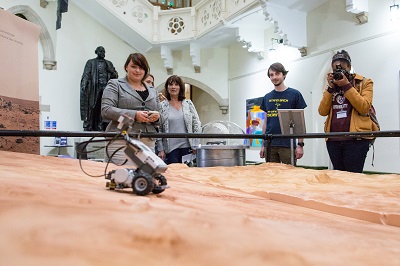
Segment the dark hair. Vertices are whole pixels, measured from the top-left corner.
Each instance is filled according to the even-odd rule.
[[[289,71],[287,71],[283,65],[284,64],[282,64],[278,62],[274,63],[268,68],[268,77],[270,77],[269,71],[271,70],[281,73],[285,76],[286,76]]]
[[[143,78],[143,80],[145,79],[150,71],[150,68],[148,63],[145,57],[140,53],[133,53],[129,55],[125,63],[124,67],[125,71],[126,69],[130,62],[131,62],[136,65],[137,65],[145,71]]]
[[[171,84],[176,83],[178,84],[180,88],[178,98],[179,101],[181,101],[185,99],[185,88],[184,84],[182,80],[179,76],[175,75],[172,75],[166,80],[165,85],[165,90],[166,98],[171,101],[171,97],[169,92],[168,91],[168,85],[173,85]]]
[[[146,77],[145,75],[145,79],[148,79],[146,78],[150,76],[151,78],[152,76],[153,81],[153,85],[154,87],[154,83],[155,79],[153,75],[149,73],[148,73]]]

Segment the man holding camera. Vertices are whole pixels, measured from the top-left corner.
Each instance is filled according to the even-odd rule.
[[[262,132],[264,134],[282,134],[279,121],[278,113],[278,109],[303,109],[307,107],[307,105],[300,91],[285,85],[284,81],[288,72],[281,63],[277,62],[272,64],[269,68],[267,73],[270,80],[274,86],[274,90],[271,91],[264,96],[260,108],[262,110],[267,114],[263,125]],[[272,147],[270,155],[270,162],[291,164],[291,148],[290,139],[286,138],[278,138],[272,140]],[[293,144],[295,148],[294,153],[295,164],[296,164],[296,160],[302,158],[303,154],[304,154],[303,149],[304,144],[303,139],[298,139],[298,142]],[[260,158],[265,158],[267,162],[267,142],[263,140],[263,144],[260,151]]]
[[[327,79],[328,85],[324,92],[318,111],[321,116],[327,116],[324,128],[325,132],[364,132],[373,131],[373,124],[368,114],[372,104],[373,92],[373,84],[372,80],[351,72],[351,60],[349,55],[344,49],[334,55],[331,62],[332,72],[327,74]],[[366,138],[342,137],[337,138],[328,138],[326,143],[329,156],[335,170],[339,170],[353,172],[362,172],[369,147],[370,139]]]

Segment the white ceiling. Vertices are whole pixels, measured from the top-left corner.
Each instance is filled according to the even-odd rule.
[[[279,6],[286,7],[286,8],[300,11],[305,12],[307,12],[330,0],[268,0],[268,2]]]
[[[139,47],[135,47],[138,51],[143,52],[159,50],[161,45],[167,46],[172,50],[182,49],[183,47],[188,46],[190,42],[196,43],[200,48],[204,48],[222,46],[227,46],[237,41],[237,29],[239,25],[245,23],[248,28],[249,24],[255,30],[261,33],[273,25],[265,20],[261,6],[247,12],[239,18],[234,19],[222,26],[196,40],[185,42],[162,44],[153,44],[146,40],[142,39],[142,46],[139,45],[141,42],[140,38],[141,36],[135,33],[124,31],[132,31],[131,29],[122,27],[113,17],[108,19],[112,21],[104,22],[105,17],[104,10],[95,7],[95,0],[70,0],[76,5],[89,15],[103,24],[122,38],[128,43],[135,43]],[[307,12],[330,0],[266,0],[267,4],[307,13]],[[131,36],[131,39],[126,39],[122,36]],[[100,16],[103,20],[97,20]],[[109,28],[114,25],[115,28]],[[240,18],[240,23],[238,22]]]
[[[205,48],[228,45],[237,41],[237,28],[242,24],[252,25],[250,27],[256,31],[263,32],[267,29],[273,26],[273,24],[267,22],[263,14],[261,6],[249,11],[234,19],[229,23],[211,32],[197,40],[196,43],[201,47]],[[268,4],[306,13],[330,0],[267,0]],[[298,23],[295,20],[294,23]],[[180,45],[185,45],[181,43]]]
[[[261,6],[259,6],[235,18],[225,25],[196,41],[199,42],[201,47],[212,47],[230,44],[237,41],[237,28],[246,25],[246,29],[250,29],[259,35],[263,35],[264,31],[274,26],[271,22],[266,21]],[[312,10],[330,0],[267,0],[268,5],[286,8],[293,11],[297,11],[307,13]],[[271,37],[278,38],[273,33]],[[251,41],[255,42],[255,40],[246,40]],[[297,23],[297,21],[293,21],[293,23]]]

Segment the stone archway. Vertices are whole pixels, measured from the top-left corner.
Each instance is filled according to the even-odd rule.
[[[223,114],[226,114],[229,108],[229,104],[228,99],[225,99],[221,98],[219,94],[217,93],[211,88],[205,84],[197,80],[188,77],[182,76],[180,76],[183,82],[186,83],[190,84],[199,88],[205,91],[206,92],[213,98],[218,102],[218,105]],[[164,89],[165,85],[165,82],[161,84],[155,88],[160,92]]]
[[[55,70],[57,63],[55,59],[54,46],[49,33],[46,26],[42,20],[33,9],[28,6],[24,5],[18,5],[8,9],[7,11],[13,14],[22,14],[27,20],[40,26],[41,30],[39,37],[43,50],[43,68],[49,70]]]

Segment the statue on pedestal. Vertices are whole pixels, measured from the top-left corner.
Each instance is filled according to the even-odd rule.
[[[98,46],[95,51],[97,57],[87,61],[84,70],[81,80],[80,89],[80,103],[81,119],[83,122],[84,131],[104,131],[108,123],[101,118],[101,100],[104,88],[106,87],[107,83],[110,79],[118,78],[118,74],[111,62],[105,59],[105,50],[103,46]]]

